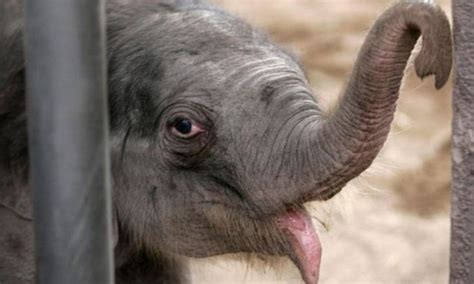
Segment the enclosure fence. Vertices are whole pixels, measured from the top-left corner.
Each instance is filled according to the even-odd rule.
[[[106,83],[105,36],[105,12],[104,1],[96,0],[25,0],[25,53],[27,66],[27,96],[31,177],[34,205],[37,271],[37,283],[59,284],[113,283],[110,180]]]
[[[453,169],[451,235],[450,283],[474,283],[474,16],[474,0],[453,0],[453,24],[455,52],[455,82],[453,98],[453,148],[452,153]]]

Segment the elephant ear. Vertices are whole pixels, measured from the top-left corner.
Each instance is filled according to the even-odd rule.
[[[0,92],[0,205],[14,211],[18,217],[32,220],[33,212],[31,193],[28,184],[28,162],[27,133],[23,84],[23,75],[18,75],[15,80],[20,80],[11,84],[4,93]]]
[[[2,185],[0,189],[0,206],[1,206],[15,214],[19,218],[23,220],[29,221],[33,221],[33,209],[30,188],[26,185],[17,186],[14,182],[7,181],[7,182],[2,181]]]
[[[116,248],[118,244],[119,240],[119,229],[117,213],[116,213],[114,209],[112,217],[112,226],[113,248]]]
[[[0,223],[2,227],[0,229],[0,255],[1,253],[0,266],[2,271],[0,279],[0,283],[34,283],[35,276],[34,267],[35,262],[34,255],[34,240],[32,212],[32,205],[29,191],[27,186],[15,187],[11,184],[5,183],[5,176],[1,175],[5,172],[0,169]],[[20,271],[22,273],[14,273]]]
[[[33,215],[31,195],[27,180],[28,171],[27,133],[26,124],[25,101],[25,75],[22,42],[22,1],[14,0],[0,0],[0,7],[0,206],[14,213],[17,217],[31,221]]]
[[[22,46],[22,4],[21,6],[22,1],[16,0],[1,0],[0,3],[0,106],[1,104],[1,97],[9,79],[23,69],[24,64]]]

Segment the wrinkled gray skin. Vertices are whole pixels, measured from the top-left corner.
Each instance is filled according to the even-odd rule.
[[[415,63],[417,74],[421,77],[435,74],[437,89],[447,81],[451,67],[451,39],[448,21],[439,8],[419,3],[404,3],[393,6],[380,17],[368,35],[355,64],[351,78],[337,110],[330,116],[324,116],[313,95],[300,65],[288,54],[273,44],[262,34],[238,18],[196,1],[130,1],[108,6],[109,105],[111,122],[116,271],[117,283],[186,283],[186,267],[180,256],[199,257],[244,252],[295,257],[286,235],[276,225],[275,218],[293,208],[300,208],[306,201],[330,199],[349,181],[369,166],[383,145],[389,131],[404,69],[417,38],[423,34],[423,47]],[[31,283],[34,278],[31,203],[27,185],[28,173],[24,99],[24,75],[20,27],[19,8],[14,0],[1,0],[0,9],[2,34],[0,40],[0,275],[1,283]],[[190,138],[178,137],[173,124],[177,118],[190,118],[204,131]],[[156,2],[148,5],[137,2]]]

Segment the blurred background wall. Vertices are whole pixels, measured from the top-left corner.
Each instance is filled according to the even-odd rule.
[[[431,77],[422,81],[417,79],[412,68],[408,67],[391,133],[383,150],[371,168],[347,186],[339,196],[327,203],[314,203],[309,205],[323,245],[323,255],[320,283],[447,283],[449,254],[450,143],[451,99],[451,83],[440,91],[436,91]],[[316,95],[327,111],[333,107],[348,78],[358,51],[371,24],[394,1],[386,0],[213,0],[225,9],[241,16],[254,25],[269,33],[274,40],[294,52],[301,60],[306,69]],[[250,265],[240,260],[245,258],[222,258],[193,262],[193,279],[197,283],[300,283],[300,278],[296,270],[289,264],[275,263],[272,268],[253,258]],[[437,1],[451,17],[450,0]]]

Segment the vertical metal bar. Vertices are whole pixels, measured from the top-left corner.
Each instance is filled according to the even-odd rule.
[[[106,110],[106,89],[104,0],[25,0],[25,50],[27,74],[27,96],[29,135],[29,148],[34,204],[35,230],[37,263],[37,279],[39,283],[58,284],[113,283],[112,262],[110,175],[108,147],[108,120]]]
[[[474,283],[474,17],[474,0],[453,0],[453,6],[455,61],[456,70],[453,103],[454,116],[453,121],[453,176],[451,240],[450,283]]]

